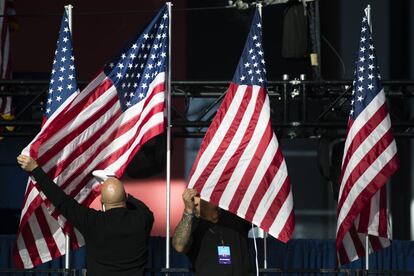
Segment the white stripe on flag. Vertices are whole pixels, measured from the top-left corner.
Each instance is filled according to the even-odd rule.
[[[257,123],[252,136],[242,155],[239,160],[231,177],[229,181],[233,185],[227,185],[226,189],[225,189],[219,202],[220,206],[227,210],[236,192],[242,178],[241,176],[245,173],[256,151],[259,146],[263,136],[267,128],[269,120],[270,109],[269,108],[268,96],[266,94],[265,100],[259,114],[258,123]],[[250,191],[255,191],[250,189],[255,187],[250,186],[257,185],[258,179],[253,178],[249,186]],[[262,169],[259,165],[256,169],[256,173],[262,170],[267,170],[267,167]],[[245,197],[249,195],[249,190],[245,193]],[[243,203],[239,206],[242,207]],[[247,208],[249,206],[243,206]],[[259,181],[262,179],[260,177]]]
[[[209,201],[211,194],[215,187],[223,172],[231,158],[239,149],[240,144],[243,140],[246,133],[246,130],[251,123],[251,119],[254,114],[256,103],[257,97],[260,87],[256,86],[253,89],[251,98],[240,122],[239,126],[236,131],[232,139],[225,152],[209,176],[203,189],[202,193],[205,200]],[[237,186],[232,182],[228,182],[232,184],[229,186]]]
[[[338,217],[338,223],[337,232],[343,221],[348,215],[349,211],[356,199],[362,191],[366,188],[367,184],[371,182],[373,178],[377,176],[379,171],[393,158],[397,151],[395,140],[393,140],[391,144],[382,152],[365,172],[361,176],[354,184],[348,194],[347,198],[344,202],[348,203],[343,205],[340,211]]]
[[[199,160],[198,165],[191,178],[188,184],[188,188],[194,188],[195,182],[200,176],[206,167],[217,150],[231,125],[236,115],[243,98],[246,91],[247,85],[240,85],[237,89],[228,109],[224,116],[224,117],[210,142],[210,143],[201,156]]]

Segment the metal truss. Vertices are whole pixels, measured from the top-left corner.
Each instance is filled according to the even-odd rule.
[[[351,86],[351,81],[311,81],[296,79],[283,81],[269,81],[267,88],[270,99],[272,114],[272,125],[280,138],[295,138],[344,137],[350,108]],[[230,82],[214,81],[172,81],[172,124],[174,136],[187,138],[203,136],[224,96]],[[33,136],[39,131],[42,115],[42,108],[48,88],[48,81],[31,81],[1,80],[0,85],[0,97],[13,96],[15,119],[10,121],[0,120],[1,136]],[[382,81],[383,86],[388,99],[388,104],[395,136],[400,137],[414,137],[414,122],[411,118],[412,110],[414,110],[414,81],[400,80],[402,81]],[[10,132],[5,130],[3,126],[14,126],[14,130]],[[81,82],[80,87],[85,86],[86,82]]]

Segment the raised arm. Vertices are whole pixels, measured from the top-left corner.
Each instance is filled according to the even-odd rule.
[[[181,220],[177,226],[174,235],[172,239],[172,244],[176,251],[183,253],[187,252],[190,247],[192,242],[192,238],[191,233],[192,232],[193,220],[195,213],[195,209],[194,198],[197,194],[197,191],[193,189],[186,189],[182,196],[185,206],[183,214]]]
[[[87,220],[94,213],[98,213],[98,211],[88,208],[80,204],[74,199],[69,196],[57,185],[53,181],[31,157],[23,155],[19,155],[17,159],[23,170],[24,170],[31,174],[35,179],[40,189],[65,218],[75,226],[82,234],[86,230]]]

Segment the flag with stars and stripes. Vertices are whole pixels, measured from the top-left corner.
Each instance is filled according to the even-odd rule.
[[[189,177],[188,187],[196,189],[200,194],[201,198],[235,214],[260,227],[279,240],[286,242],[290,239],[294,228],[294,214],[291,187],[286,164],[276,137],[271,127],[269,98],[266,91],[266,76],[264,54],[262,43],[262,32],[261,17],[258,10],[255,14],[245,47],[234,76],[226,95],[204,138]]]
[[[87,207],[99,194],[100,184],[92,175],[93,170],[104,170],[113,174],[120,178],[130,160],[145,142],[164,131],[164,99],[166,71],[168,61],[169,25],[169,12],[166,4],[152,20],[142,33],[126,46],[119,56],[105,66],[101,73],[75,97],[69,103],[65,108],[31,143],[28,147],[30,154],[50,177],[69,195]],[[63,220],[63,229],[71,228]],[[37,196],[35,192],[30,198]],[[47,205],[49,200],[44,199]],[[39,204],[34,202],[34,207]]]
[[[348,131],[344,149],[341,173],[341,184],[339,194],[337,217],[337,231],[336,244],[338,263],[344,264],[365,256],[365,242],[368,234],[369,246],[374,251],[390,246],[391,232],[388,217],[386,183],[391,176],[398,168],[397,150],[391,127],[391,123],[384,91],[382,87],[374,49],[374,44],[366,14],[362,22],[361,35],[351,102],[351,109],[348,124]]]
[[[26,190],[24,203],[17,235],[17,245],[13,255],[16,265],[20,267],[29,268],[53,259],[65,254],[65,233],[69,234],[72,238],[72,248],[77,248],[84,244],[82,236],[75,230],[62,228],[63,217],[52,216],[52,212],[44,202],[42,195],[36,187],[35,182],[29,178]],[[62,19],[52,71],[47,100],[44,112],[42,131],[48,128],[59,115],[63,113],[70,102],[78,93],[72,45],[72,39],[67,12],[65,11]]]

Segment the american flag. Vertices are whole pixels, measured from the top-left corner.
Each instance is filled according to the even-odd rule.
[[[145,142],[164,131],[164,99],[166,67],[168,59],[169,12],[166,5],[159,12],[141,34],[126,47],[118,57],[106,65],[101,73],[62,110],[60,114],[30,143],[30,156],[36,159],[49,176],[69,195],[81,203],[87,206],[99,195],[100,184],[92,175],[93,170],[105,170],[121,177],[128,163]],[[40,203],[26,199],[26,205],[35,209]],[[70,228],[67,223],[63,222],[65,231]],[[53,205],[48,208],[53,210]]]
[[[281,241],[287,242],[290,238],[294,228],[294,216],[292,194],[286,164],[276,137],[271,127],[269,98],[266,92],[266,76],[264,54],[262,43],[262,29],[260,13],[256,11],[243,53],[232,82],[222,103],[205,136],[193,167],[190,173],[188,187],[199,191],[201,198],[219,206],[257,225]]]
[[[29,268],[48,261],[61,255],[65,254],[65,234],[61,226],[64,219],[63,217],[52,216],[42,198],[43,195],[37,189],[34,182],[29,178],[26,190],[24,203],[17,238],[17,249],[14,253],[14,259],[17,266],[22,267]],[[46,129],[53,120],[59,115],[78,92],[72,45],[72,39],[68,16],[65,10],[62,18],[58,41],[56,50],[48,93],[48,98],[45,109],[42,130]],[[83,245],[83,239],[78,232],[74,234],[71,230],[73,246],[75,248]]]
[[[391,237],[391,230],[388,219],[388,214],[385,183],[398,168],[398,163],[396,143],[394,139],[384,91],[380,82],[380,76],[375,55],[374,44],[366,14],[362,21],[362,26],[351,104],[351,109],[348,124],[348,132],[344,149],[337,215],[337,231],[336,244],[338,263],[344,264],[357,259],[365,255],[365,241],[367,234],[369,238],[369,245],[374,251],[389,246]]]

